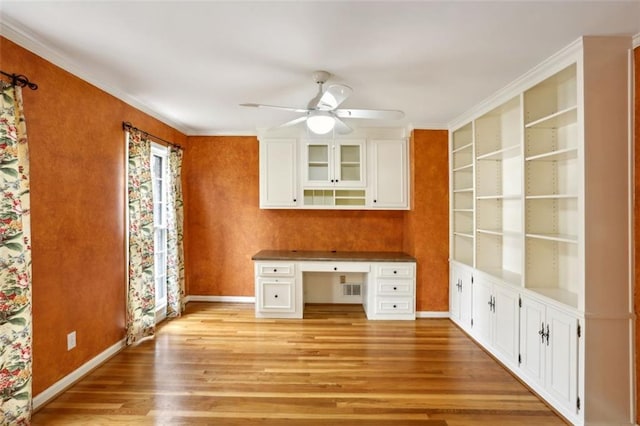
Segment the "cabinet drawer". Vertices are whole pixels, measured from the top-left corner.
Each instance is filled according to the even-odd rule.
[[[386,264],[378,267],[378,276],[383,277],[389,277],[412,278],[414,275],[414,268],[413,264],[405,264],[400,263],[396,264]]]
[[[295,309],[294,304],[294,281],[291,279],[260,279],[258,282],[258,308],[260,311],[281,312],[294,312]]]
[[[293,263],[260,263],[256,265],[256,274],[259,276],[293,276],[295,268]]]
[[[414,312],[414,298],[378,298],[376,307],[378,314],[389,314],[393,313],[404,314],[409,314]]]
[[[380,295],[403,296],[413,296],[414,290],[413,280],[409,279],[379,279],[377,282],[377,294]]]

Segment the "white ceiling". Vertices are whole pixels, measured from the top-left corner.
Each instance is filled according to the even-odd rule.
[[[0,0],[0,34],[189,135],[255,134],[257,129],[273,127],[298,116],[286,111],[243,108],[237,104],[249,102],[302,107],[317,93],[311,72],[322,68],[335,74],[331,81],[350,85],[355,92],[342,106],[348,108],[401,109],[407,114],[401,122],[374,124],[378,126],[398,125],[410,128],[445,128],[450,121],[582,35],[634,35],[640,33],[640,1],[412,1],[68,1],[32,1]],[[354,128],[365,122],[349,121]]]

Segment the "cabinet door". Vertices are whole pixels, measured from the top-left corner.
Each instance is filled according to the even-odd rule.
[[[460,283],[461,278],[460,276],[459,269],[455,265],[451,264],[450,282],[449,295],[449,303],[450,317],[452,320],[460,325],[460,315],[461,307],[460,302],[461,298]]]
[[[364,187],[366,183],[365,174],[366,169],[365,152],[365,145],[363,141],[355,140],[350,140],[346,141],[336,141],[334,147],[334,182],[335,186],[348,187],[352,188],[357,187]]]
[[[491,340],[491,330],[492,332],[491,322],[493,313],[490,305],[493,299],[492,290],[493,285],[485,279],[476,277],[473,287],[472,306],[473,322],[472,333],[476,339],[486,344],[490,344]]]
[[[520,311],[520,367],[523,375],[540,385],[543,385],[544,381],[545,342],[541,333],[540,333],[545,324],[545,306],[541,303],[527,297],[523,296]]]
[[[517,365],[518,353],[519,317],[519,300],[518,293],[506,287],[497,284],[494,288],[493,294],[495,305],[493,323],[493,348],[508,362]]]
[[[545,328],[548,324],[548,331],[549,335],[547,344],[545,365],[546,371],[545,387],[550,394],[566,407],[570,409],[575,409],[577,396],[577,375],[578,371],[577,356],[578,339],[577,334],[577,318],[551,307],[547,307]]]
[[[370,140],[369,146],[372,170],[371,176],[372,182],[371,206],[375,208],[408,208],[408,176],[407,153],[407,144],[406,140]]]
[[[296,176],[297,170],[296,143],[296,139],[266,139],[260,141],[260,208],[272,208],[293,207],[297,206],[297,193]]]
[[[258,310],[262,312],[275,312],[290,313],[295,312],[295,292],[294,279],[290,278],[258,278],[258,289],[257,300]]]
[[[329,187],[334,185],[334,175],[333,171],[334,165],[334,151],[332,141],[315,140],[313,141],[304,141],[302,144],[303,173],[304,187]]]

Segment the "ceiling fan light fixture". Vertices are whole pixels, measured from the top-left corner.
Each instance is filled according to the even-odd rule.
[[[313,133],[321,135],[329,133],[334,128],[335,124],[335,120],[333,116],[329,113],[324,111],[314,111],[310,112],[306,121],[308,129]]]

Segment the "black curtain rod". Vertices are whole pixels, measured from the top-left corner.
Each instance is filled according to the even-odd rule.
[[[151,137],[179,149],[182,149],[182,146],[173,142],[164,139],[149,133],[134,126],[129,122],[124,122],[123,120],[122,124],[123,130],[135,130],[140,132],[149,137]]]
[[[26,76],[12,73],[8,73],[4,71],[0,70],[0,74],[5,76],[11,78],[11,84],[14,86],[27,87],[32,90],[38,90],[38,85],[34,83],[29,81],[29,80]]]

